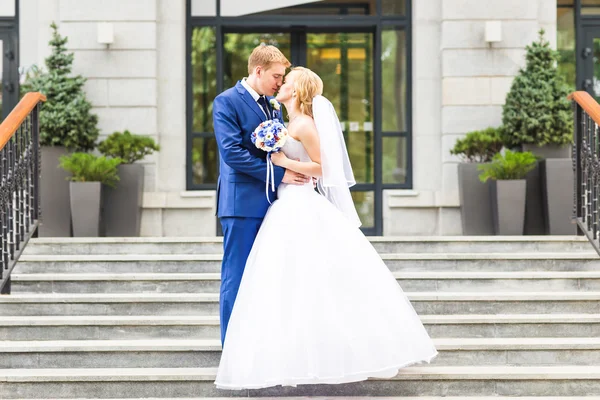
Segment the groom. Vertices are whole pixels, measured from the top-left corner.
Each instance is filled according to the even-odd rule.
[[[217,215],[220,220],[224,237],[224,252],[221,273],[220,308],[221,340],[224,344],[226,330],[247,259],[258,231],[269,206],[265,191],[267,165],[265,152],[256,148],[251,141],[251,134],[260,123],[269,119],[278,119],[283,123],[281,112],[276,102],[271,104],[272,97],[282,84],[286,69],[291,65],[285,56],[275,47],[262,44],[254,49],[248,60],[248,77],[238,81],[236,85],[217,96],[214,101],[213,108],[214,131],[220,156],[220,173],[217,189]],[[302,185],[311,179],[291,171],[275,166],[275,184],[285,183]],[[269,197],[271,202],[275,200],[275,194],[269,190]]]

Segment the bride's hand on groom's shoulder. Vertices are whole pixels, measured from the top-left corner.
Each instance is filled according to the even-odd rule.
[[[282,152],[271,153],[271,159],[274,165],[280,166],[285,168],[286,166],[287,161],[289,160],[287,156]]]

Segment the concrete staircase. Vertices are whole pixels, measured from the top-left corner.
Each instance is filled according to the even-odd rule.
[[[572,237],[439,237],[431,238],[372,238],[372,242],[409,296],[441,353],[432,364],[405,368],[395,379],[367,381],[354,384],[229,392],[216,390],[213,383],[220,356],[218,309],[219,274],[222,245],[218,238],[37,239],[30,242],[13,275],[13,295],[0,297],[0,399],[69,399],[118,398],[202,399],[237,396],[314,399],[381,396],[390,399],[426,399],[449,398],[474,400],[511,398],[530,399],[589,398],[600,395],[600,259],[585,239]]]

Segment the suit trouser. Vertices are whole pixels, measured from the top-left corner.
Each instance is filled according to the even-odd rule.
[[[224,237],[224,253],[221,271],[220,306],[221,342],[224,344],[227,327],[238,291],[247,259],[262,222],[263,218],[237,217],[222,217],[220,220]]]

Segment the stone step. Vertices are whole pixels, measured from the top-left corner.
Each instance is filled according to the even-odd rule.
[[[149,340],[87,340],[65,341],[0,341],[0,369],[13,368],[178,368],[218,367],[221,354],[220,339],[177,340],[160,338]],[[434,342],[439,354],[432,364],[453,366],[474,365],[562,365],[566,363],[570,365],[600,365],[600,338],[505,338],[501,339],[487,338],[435,338]]]
[[[377,250],[383,253],[390,253],[477,252],[487,253],[492,252],[504,253],[525,252],[588,252],[593,250],[586,238],[579,236],[420,236],[416,237],[368,237]],[[127,237],[125,238],[37,238],[31,240],[25,250],[25,254],[54,254],[58,255],[71,254],[209,254],[222,252],[222,237]]]
[[[507,272],[514,271],[600,271],[600,258],[597,253],[587,252],[585,253],[417,253],[398,253],[382,254],[382,258],[390,270],[406,272],[463,271],[479,272],[488,271],[492,272],[499,271]],[[103,254],[101,255],[22,255],[13,273],[21,274],[38,273],[207,273],[220,273],[222,254]]]
[[[219,316],[130,316],[96,316],[10,316],[0,317],[0,340],[116,340],[166,338],[177,339],[218,339],[220,335]],[[524,337],[600,337],[600,314],[556,314],[484,315],[419,315],[431,337],[436,338],[501,338]]]
[[[218,315],[218,294],[174,293],[93,294],[69,294],[15,294],[8,296],[0,296],[0,316],[74,315]],[[557,292],[407,292],[407,296],[418,314],[507,314],[511,313],[522,314],[593,314],[598,312],[598,303],[600,299],[600,292]]]
[[[122,273],[118,274],[98,273],[58,273],[56,274],[16,274],[12,276],[12,293],[123,293],[146,292],[179,293],[218,293],[220,286],[220,273]],[[395,271],[393,274],[403,289],[408,292],[421,291],[469,291],[473,292],[502,291],[600,291],[600,271],[555,271],[475,272],[454,271],[448,272],[405,272]]]
[[[342,397],[336,396],[329,396],[325,397],[317,396],[309,396],[295,397],[285,396],[285,400],[345,400],[349,399],[356,400],[442,400],[531,400],[587,400],[596,399],[596,397],[583,396],[553,397],[544,396],[542,397],[521,396],[517,397],[495,396],[462,396],[458,397],[452,396],[421,396],[415,397],[411,396],[407,397],[380,397],[370,396],[366,397],[362,396],[346,396]],[[162,400],[230,400],[230,397],[177,398],[169,397],[159,399]],[[109,400],[159,400],[158,397],[140,399],[132,398],[128,399],[122,398]],[[273,397],[253,397],[254,400],[273,400]],[[95,400],[89,399],[77,398],[72,400]],[[61,399],[43,399],[46,400],[63,400]],[[26,400],[24,399],[13,399],[16,400]]]
[[[48,398],[122,398],[127,395],[131,398],[139,398],[206,397],[233,396],[283,398],[289,396],[341,396],[345,397],[376,396],[454,396],[461,398],[468,396],[525,396],[588,396],[600,393],[600,366],[537,366],[533,367],[505,366],[420,366],[405,368],[394,378],[337,385],[302,385],[295,388],[279,387],[257,390],[225,391],[216,389],[214,383],[216,368],[160,368],[122,369],[116,368],[98,369],[16,369],[0,370],[0,399],[38,399],[41,392]]]

